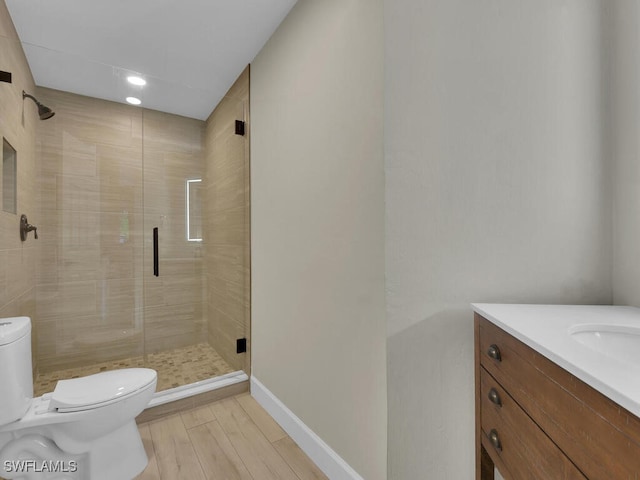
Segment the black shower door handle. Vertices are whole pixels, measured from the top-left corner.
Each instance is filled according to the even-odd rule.
[[[154,274],[155,276],[159,276],[159,265],[158,242],[158,227],[154,227],[156,228],[153,228],[153,252]]]

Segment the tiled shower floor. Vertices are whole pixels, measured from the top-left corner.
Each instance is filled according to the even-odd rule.
[[[147,355],[147,361],[141,356],[108,362],[38,374],[34,384],[34,395],[39,396],[45,393],[53,391],[58,380],[74,378],[110,370],[134,367],[143,367],[155,369],[158,373],[157,391],[164,390],[188,384],[229,373],[234,371],[210,345],[204,343]]]

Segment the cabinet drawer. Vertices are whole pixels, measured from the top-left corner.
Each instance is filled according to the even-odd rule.
[[[480,364],[510,395],[529,416],[590,480],[640,479],[640,420],[635,416],[549,360],[477,314],[479,325],[479,350]]]
[[[587,480],[582,474],[560,450],[528,416],[508,394],[485,370],[481,368],[481,415],[482,443],[491,456],[499,456],[508,471],[514,479]],[[494,442],[489,438],[493,434]],[[495,446],[499,442],[499,447]]]

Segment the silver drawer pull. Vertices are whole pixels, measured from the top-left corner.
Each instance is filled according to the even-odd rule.
[[[489,440],[496,450],[501,451],[502,451],[502,446],[496,430],[492,429],[489,434]]]
[[[501,354],[499,349],[497,345],[493,344],[488,348],[487,352],[488,356],[499,362],[501,361]]]
[[[490,401],[496,405],[501,407],[502,405],[500,397],[498,393],[495,388],[491,388],[488,394],[488,397]]]

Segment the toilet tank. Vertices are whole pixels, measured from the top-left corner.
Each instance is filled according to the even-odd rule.
[[[32,365],[31,352],[31,320],[27,317],[14,317],[10,318],[0,318],[0,393],[0,426],[10,423],[23,417],[30,405],[33,395]]]

